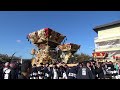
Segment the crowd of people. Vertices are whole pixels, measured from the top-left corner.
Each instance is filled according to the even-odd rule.
[[[21,73],[21,63],[17,62],[0,62],[0,79],[18,79],[18,78]]]
[[[107,62],[97,62],[93,60],[94,61],[87,61],[81,62],[76,65],[72,66],[68,66],[68,65],[62,62],[58,63],[51,64],[47,63],[47,64],[40,63],[39,67],[38,65],[37,67],[35,63],[32,67],[31,62],[32,61],[27,60],[23,62],[22,63],[22,64],[18,62],[12,62],[0,63],[0,79],[120,79],[120,68],[119,63]]]

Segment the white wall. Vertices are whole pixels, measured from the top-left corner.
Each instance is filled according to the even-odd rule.
[[[99,39],[112,37],[116,36],[120,36],[120,26],[118,27],[111,28],[109,29],[105,29],[98,31],[98,37]]]

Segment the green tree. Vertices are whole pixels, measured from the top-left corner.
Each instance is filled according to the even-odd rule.
[[[13,60],[17,60],[21,58],[14,56],[15,52],[12,56],[8,56],[7,54],[0,54],[0,61],[5,62],[11,62]]]
[[[76,54],[73,56],[77,59],[75,59],[76,64],[77,62],[81,62],[86,60],[90,60],[92,57],[91,56],[84,53],[80,53],[82,54]]]

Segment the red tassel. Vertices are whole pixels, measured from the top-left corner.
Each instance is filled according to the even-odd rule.
[[[45,30],[45,34],[46,38],[49,38],[50,34],[51,36],[52,29],[48,28],[43,29]]]

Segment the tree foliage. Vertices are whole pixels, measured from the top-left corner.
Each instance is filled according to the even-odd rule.
[[[10,61],[20,59],[19,57],[13,56],[9,56],[6,54],[0,54],[0,61],[5,62],[12,62]]]
[[[75,59],[75,62],[81,62],[86,60],[90,60],[92,57],[89,55],[82,53],[80,54],[76,54],[74,55]]]
[[[84,53],[79,53],[81,54],[74,54],[74,58],[73,56],[72,58],[68,60],[68,63],[76,63],[80,62],[87,61],[93,58],[91,56]]]

